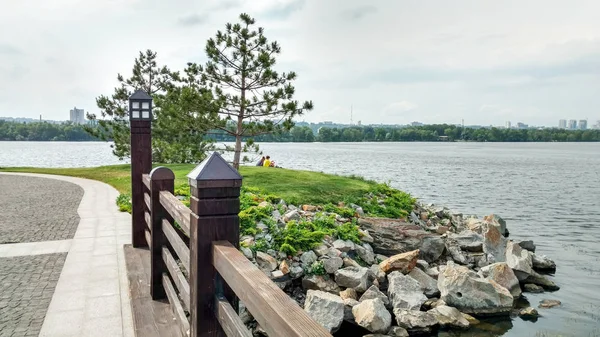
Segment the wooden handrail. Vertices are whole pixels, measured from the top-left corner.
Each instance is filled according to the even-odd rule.
[[[151,232],[150,234],[149,230],[145,230],[145,233],[144,233],[147,244],[150,249],[152,245]]]
[[[166,219],[162,219],[162,229],[167,239],[177,254],[179,258],[184,266],[188,272],[190,269],[190,249],[183,241],[179,236],[176,231],[170,223]]]
[[[179,291],[182,299],[185,306],[186,310],[190,311],[190,289],[188,281],[187,281],[169,250],[165,246],[162,249],[162,256],[166,266],[171,276],[174,281],[176,287]]]
[[[147,208],[147,210],[151,210],[151,199],[149,194],[148,193],[144,193],[144,201]]]
[[[183,335],[184,336],[190,336],[190,324],[180,303],[176,293],[170,280],[165,272],[162,276],[162,281],[168,300],[172,307],[174,314]]]
[[[217,296],[215,299],[215,314],[217,319],[223,330],[228,337],[253,337],[252,333],[249,331],[241,320],[236,312],[230,304],[225,298],[221,296]]]
[[[151,231],[152,225],[152,221],[150,213],[147,211],[143,212],[145,213],[144,216],[146,224],[149,230]]]
[[[143,174],[142,177],[142,181],[143,183],[149,191],[151,188],[151,180],[149,174]]]
[[[246,306],[254,317],[269,336],[302,337],[331,337],[330,333],[319,324],[310,318],[306,312],[263,273],[246,258],[229,242],[219,241],[213,243],[213,265],[228,285]]]
[[[190,216],[192,213],[191,209],[187,207],[176,197],[171,193],[167,191],[161,191],[160,194],[160,202],[164,208],[174,219],[178,223],[185,234],[189,237],[190,235]]]

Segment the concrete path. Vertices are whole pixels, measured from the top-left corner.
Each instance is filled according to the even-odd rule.
[[[123,245],[131,242],[131,219],[129,214],[119,212],[115,203],[118,192],[108,185],[97,181],[68,177],[47,175],[17,174],[22,176],[46,178],[70,182],[80,186],[84,192],[81,202],[77,210],[80,220],[72,239],[31,243],[20,243],[0,245],[0,257],[68,252],[53,295],[43,322],[39,336],[134,336]]]

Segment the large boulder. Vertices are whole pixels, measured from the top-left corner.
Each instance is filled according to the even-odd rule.
[[[506,262],[510,268],[512,268],[519,281],[524,281],[527,277],[533,273],[533,268],[532,253],[526,250],[521,248],[518,243],[512,241],[508,241],[506,248]],[[533,281],[528,283],[534,283]]]
[[[451,238],[447,238],[445,242],[445,246],[447,253],[451,258],[453,261],[462,265],[468,265],[471,261],[465,253],[461,250],[460,246],[457,241]]]
[[[395,271],[399,271],[405,274],[409,273],[416,265],[419,254],[419,250],[412,251],[395,255],[383,261],[379,264],[380,268],[386,273],[389,273]]]
[[[411,333],[424,333],[430,332],[432,328],[439,324],[433,313],[416,310],[394,309],[394,314],[396,318],[397,324],[401,327],[407,329]]]
[[[427,237],[423,237],[422,244],[420,248],[420,253],[419,258],[424,260],[427,262],[434,262],[438,260],[443,253],[445,249],[445,243],[443,239],[439,236],[431,236]]]
[[[494,214],[490,214],[490,215],[484,217],[484,221],[488,224],[490,224],[497,228],[501,235],[505,236],[507,235],[506,222],[499,216]]]
[[[437,285],[437,281],[419,268],[414,268],[408,275],[419,283],[421,290],[428,298],[437,297],[440,293]]]
[[[343,266],[343,259],[339,257],[332,257],[330,258],[324,259],[322,260],[325,271],[329,274],[333,274]]]
[[[502,235],[498,228],[491,224],[487,223],[482,227],[482,234],[484,239],[483,244],[483,251],[486,255],[488,263],[503,262],[506,260],[506,250],[507,242],[506,238]]]
[[[390,304],[389,297],[382,292],[377,288],[377,287],[373,285],[360,297],[359,302],[362,302],[366,300],[376,299],[380,299],[384,304],[387,308]]]
[[[382,300],[378,298],[365,300],[354,306],[352,310],[356,323],[371,332],[379,332],[383,333],[388,331],[391,326],[392,319],[391,315],[386,308]]]
[[[422,248],[424,239],[430,237],[437,237],[435,235],[425,231],[418,226],[409,223],[402,219],[370,218],[366,217],[357,219],[359,226],[364,230],[368,230],[373,239],[372,246],[375,253],[389,256],[399,254],[404,252],[416,250]]]
[[[341,326],[344,316],[344,302],[340,297],[326,292],[309,290],[307,294],[306,300],[304,305],[304,309],[309,315],[313,319],[331,332],[337,331]]]
[[[462,312],[478,315],[489,314],[502,314],[509,313],[512,308],[513,302],[513,297],[508,290],[492,280],[480,278],[477,274],[465,267],[457,265],[449,262],[445,269],[438,275],[438,287],[441,293],[441,298],[449,306],[455,307]]]
[[[372,247],[367,244],[366,245],[366,246],[357,245],[356,244],[355,249],[359,257],[365,262],[370,265],[376,262],[375,257],[375,255],[372,249]]]
[[[458,309],[445,305],[440,305],[428,311],[428,312],[433,314],[437,320],[441,327],[445,327],[460,328],[465,329],[469,327],[469,322],[462,314]]]
[[[538,273],[534,271],[532,271],[530,275],[524,280],[523,279],[523,283],[528,283],[540,286],[546,290],[553,291],[559,290],[560,288],[559,286],[555,284],[555,283],[545,276]]]
[[[520,286],[519,281],[512,269],[504,262],[500,262],[481,268],[480,271],[483,277],[493,280],[497,283],[510,291],[511,295],[515,298],[519,297],[522,293]]]
[[[392,337],[409,337],[409,334],[406,329],[398,326],[393,326],[395,327],[391,327],[387,334]]]
[[[394,309],[400,309],[419,310],[421,306],[427,299],[421,290],[421,287],[419,283],[411,277],[403,274],[397,271],[395,271],[388,275],[388,294]]]
[[[343,240],[339,239],[333,242],[333,247],[338,250],[342,252],[348,252],[355,249],[355,245],[352,241],[348,240]]]
[[[348,288],[352,288],[359,292],[363,292],[367,290],[368,282],[368,268],[360,267],[346,267],[335,272],[335,282],[340,286]]]
[[[337,283],[332,280],[319,275],[310,275],[302,278],[302,287],[306,290],[316,290],[328,292],[334,294],[338,295],[341,290]]]
[[[534,269],[540,271],[553,272],[556,270],[556,266],[555,262],[546,256],[544,255],[538,255],[533,253],[532,256],[532,265]]]
[[[317,261],[317,255],[311,250],[306,252],[305,252],[300,256],[300,260],[305,266],[309,266],[313,264],[313,263]]]
[[[468,230],[465,231],[457,234],[450,234],[449,237],[457,242],[460,248],[463,250],[474,252],[483,252],[483,243],[484,239],[483,236],[475,232]]]

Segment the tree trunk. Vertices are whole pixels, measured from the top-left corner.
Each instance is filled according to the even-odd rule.
[[[239,171],[241,153],[241,149],[242,135],[241,136],[243,125],[243,116],[239,114],[238,118],[237,129],[235,143],[234,154],[233,167],[237,170]]]

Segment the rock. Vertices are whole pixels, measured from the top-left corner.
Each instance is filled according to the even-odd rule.
[[[387,332],[391,325],[392,319],[391,315],[385,307],[383,301],[379,298],[369,299],[362,301],[351,309],[357,324],[372,332]]]
[[[279,270],[285,275],[287,275],[290,271],[289,265],[288,264],[286,260],[284,260],[280,263],[279,268]]]
[[[535,308],[531,307],[527,307],[519,311],[519,316],[525,319],[528,319],[540,317],[538,312]]]
[[[284,275],[280,270],[276,270],[271,273],[271,277],[274,279],[277,279],[283,277]]]
[[[418,268],[414,268],[408,275],[419,283],[421,291],[429,298],[439,296],[440,292],[437,285],[437,281]]]
[[[296,279],[301,277],[304,275],[304,271],[302,267],[298,266],[292,266],[290,270],[290,276],[292,279]]]
[[[481,268],[480,271],[483,277],[493,280],[497,283],[510,291],[511,295],[515,298],[519,297],[521,294],[521,290],[518,278],[516,276],[511,268],[504,262],[500,262]]]
[[[313,250],[316,254],[319,257],[327,255],[329,251],[329,247],[327,245],[323,244],[320,245],[314,249]]]
[[[468,321],[470,325],[476,325],[480,323],[480,321],[474,317],[470,315],[465,313],[461,313],[464,318]]]
[[[360,207],[356,207],[355,210],[358,215],[359,216],[361,217],[365,215],[363,208],[359,206]]]
[[[543,293],[544,291],[544,289],[536,284],[528,283],[524,285],[524,292],[535,293]]]
[[[393,326],[395,327],[391,327],[387,334],[390,336],[395,337],[409,337],[409,334],[406,329],[402,328],[403,327]]]
[[[483,240],[483,252],[486,254],[487,260],[490,263],[502,262],[506,261],[506,250],[507,242],[506,238],[502,235],[498,228],[493,225],[489,224],[485,224],[482,229]]]
[[[302,281],[302,287],[306,290],[316,290],[323,291],[337,295],[340,291],[340,287],[332,280],[319,275],[311,275],[303,278]]]
[[[344,320],[353,324],[356,324],[353,313],[352,312],[352,308],[360,303],[356,300],[352,299],[344,299]]]
[[[532,253],[528,251],[523,249],[516,243],[512,241],[508,241],[506,249],[506,261],[508,265],[512,268],[519,281],[524,281],[527,277],[533,273],[532,266]],[[534,281],[529,283],[535,283]]]
[[[359,229],[359,234],[362,242],[373,243],[374,241],[373,237],[370,235],[368,230],[363,230]]]
[[[247,324],[254,320],[254,318],[247,309],[245,305],[240,300],[239,305],[239,316],[241,320],[244,324]]]
[[[342,257],[342,255],[343,253],[339,250],[333,247],[330,247],[326,255],[330,257]]]
[[[424,260],[417,260],[417,262],[416,266],[422,270],[425,271],[430,268],[430,266],[428,262]]]
[[[240,239],[240,245],[247,247],[254,245],[255,241],[254,237],[252,236],[246,235],[248,236],[242,236]]]
[[[448,263],[446,267],[440,274],[438,278],[438,287],[441,292],[441,299],[445,301],[449,306],[455,307],[462,312],[478,315],[483,314],[501,314],[510,312],[513,304],[513,297],[507,289],[501,286],[493,280],[483,279],[466,267],[456,265],[452,263]]]
[[[363,292],[367,290],[368,278],[368,268],[360,267],[346,267],[335,272],[335,280],[338,285],[343,287],[352,288],[359,292]]]
[[[240,249],[243,254],[247,259],[252,260],[254,258],[252,250],[246,247],[241,247]]]
[[[436,266],[436,267],[429,268],[426,272],[427,275],[437,280],[437,279],[439,275],[439,267]]]
[[[395,255],[383,261],[379,264],[380,268],[387,274],[394,271],[399,271],[405,274],[409,273],[416,265],[417,260],[419,255],[419,249],[412,251]]]
[[[348,240],[343,240],[339,239],[333,242],[333,247],[338,250],[342,252],[347,252],[355,249],[355,245],[352,241]]]
[[[362,302],[366,300],[376,299],[376,298],[381,300],[387,308],[390,304],[389,298],[375,286],[372,286],[360,297],[359,302]]]
[[[540,302],[539,307],[542,308],[551,308],[562,305],[560,304],[562,303],[558,300],[553,300],[545,299],[541,301]]]
[[[276,269],[278,265],[277,260],[271,256],[263,252],[258,251],[256,255],[256,262],[261,270],[270,272]]]
[[[439,325],[443,327],[448,327],[465,329],[469,327],[470,324],[468,320],[462,316],[461,312],[456,308],[444,305],[436,307],[428,312],[433,314],[437,320]]]
[[[385,271],[384,273],[383,271],[378,264],[373,264],[369,269],[369,275],[370,279],[375,280],[376,280],[380,283],[384,282],[386,277]]]
[[[523,249],[527,250],[533,253],[535,253],[536,247],[533,241],[531,240],[524,240],[526,241],[522,241],[518,242],[519,246]]]
[[[507,235],[506,224],[505,220],[504,220],[499,216],[494,214],[490,214],[490,215],[484,217],[484,221],[490,224],[497,228],[501,235],[505,236]]]
[[[365,262],[370,265],[374,263],[375,263],[375,256],[373,252],[373,251],[359,245],[355,245],[356,252],[357,252],[359,257]]]
[[[432,328],[436,326],[438,322],[433,313],[414,310],[394,309],[394,314],[396,318],[397,324],[401,327],[406,329],[410,332],[430,332]]]
[[[436,237],[438,236],[425,231],[419,226],[408,223],[402,219],[372,218],[358,218],[358,225],[364,230],[368,230],[373,239],[372,245],[375,253],[389,256],[399,254],[404,252],[411,251],[422,248],[423,244],[423,239],[427,237]],[[423,258],[429,262],[432,262],[426,258]]]
[[[317,207],[313,205],[302,205],[301,209],[304,211],[310,212],[314,212],[317,211]]]
[[[438,235],[446,234],[450,229],[450,227],[448,226],[441,225],[436,228],[435,229],[435,233],[440,234]]]
[[[420,248],[420,258],[430,263],[438,260],[443,253],[445,249],[445,242],[441,237],[437,236],[432,236],[428,237],[423,237],[422,244]]]
[[[274,211],[273,209],[272,215],[271,215],[273,219],[274,220],[276,221],[274,222],[278,222],[281,218],[282,217],[280,212],[278,211],[280,210],[275,209]]]
[[[456,241],[461,249],[464,250],[474,252],[483,252],[483,243],[484,239],[483,236],[477,233],[468,230],[458,234],[450,234],[448,237]]]
[[[362,268],[362,266],[356,262],[356,261],[351,258],[347,257],[344,257],[343,260],[343,266],[345,267],[349,267]]]
[[[423,309],[426,311],[430,310],[438,306],[445,305],[447,304],[442,300],[437,298],[430,298],[432,299],[428,299],[422,306],[422,310]]]
[[[522,282],[525,283],[529,283],[534,284],[540,286],[546,290],[551,291],[555,291],[560,289],[561,288],[552,281],[545,276],[534,271]]]
[[[388,294],[394,309],[400,309],[419,310],[421,306],[428,298],[422,293],[420,284],[416,280],[397,271],[395,271],[388,275]]]
[[[324,259],[322,260],[325,271],[329,274],[332,274],[342,267],[343,263],[343,259],[338,257],[331,257],[333,258]]]
[[[554,272],[556,269],[556,263],[544,255],[540,255],[532,254],[532,265],[534,269],[541,271]]]
[[[300,257],[301,262],[306,266],[310,266],[311,265],[315,262],[317,261],[317,256],[311,249],[310,251],[304,252]]]
[[[263,201],[259,203],[258,206],[258,207],[263,208],[271,206],[271,204],[270,203],[266,201]]]
[[[347,288],[339,293],[340,297],[344,300],[346,299],[350,299],[357,300],[358,299],[356,291],[352,288]]]
[[[300,215],[298,211],[294,209],[295,210],[291,210],[286,213],[285,214],[283,218],[284,221],[287,222],[294,220],[298,220],[300,219]],[[291,205],[290,208],[292,207]]]
[[[469,264],[469,260],[465,254],[464,254],[459,245],[457,241],[451,238],[447,238],[445,244],[445,246],[446,250],[453,261],[462,265],[466,265]]]
[[[321,291],[309,290],[306,299],[304,306],[304,310],[308,313],[310,317],[331,332],[337,331],[341,326],[344,316],[344,303],[340,297],[326,292]]]

